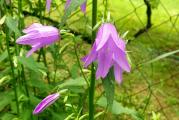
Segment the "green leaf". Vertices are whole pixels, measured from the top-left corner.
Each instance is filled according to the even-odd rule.
[[[56,113],[52,111],[50,111],[52,115],[52,120],[64,120],[67,115],[67,113]]]
[[[5,22],[6,16],[3,16],[0,20],[0,25],[1,25]]]
[[[5,113],[1,118],[1,120],[13,120],[14,117],[15,119],[15,115],[9,113]]]
[[[85,80],[83,79],[85,78],[79,77],[80,78],[66,80],[65,82],[57,86],[60,88],[62,88],[72,86],[85,86],[86,84]]]
[[[4,76],[0,79],[0,86],[2,86],[8,83],[9,81],[10,83],[10,76],[8,75]]]
[[[7,91],[6,92],[0,93],[0,97],[1,95],[0,100],[0,110],[1,112],[4,108],[5,107],[9,104],[10,104],[14,97],[12,93],[13,92]]]
[[[143,120],[141,116],[136,110],[125,107],[120,103],[114,100],[113,103],[112,109],[110,110],[109,111],[113,114],[117,115],[124,114],[128,114],[129,115],[136,120]],[[98,105],[105,108],[107,107],[107,99],[105,97],[101,97],[97,102],[97,106]]]
[[[63,17],[62,18],[61,22],[61,26],[63,26],[68,18],[71,14],[72,12],[76,10],[79,6],[83,4],[86,0],[71,0],[71,2],[69,6],[65,11],[65,13]]]
[[[65,53],[64,52],[68,47],[73,45],[73,42],[69,41],[71,42],[68,42],[61,47],[59,53],[61,54]]]
[[[32,71],[31,70],[30,76],[30,80],[28,80],[27,84],[32,87],[39,88],[40,90],[40,92],[46,92],[51,90],[52,88],[52,86],[46,83],[42,78],[42,74]]]
[[[71,70],[70,69],[72,79],[74,79],[78,77],[78,71],[79,73],[78,69],[79,71],[79,67],[77,63],[75,63],[74,65],[73,63]]]
[[[40,64],[35,61],[34,60],[32,57],[26,58],[27,57],[22,57],[18,56],[17,58],[18,62],[31,70],[37,72],[39,72],[40,69],[46,71],[46,67],[44,65]]]
[[[6,49],[2,54],[1,52],[0,58],[0,62],[1,62],[7,58],[8,57],[8,53]]]
[[[177,53],[179,52],[179,50],[174,50],[176,51],[169,52],[161,55],[143,64],[147,64],[152,63],[167,57]]]
[[[18,35],[20,35],[20,32],[17,25],[18,25],[18,21],[9,16],[7,16],[6,19],[6,24],[10,30],[17,34]]]
[[[102,81],[106,96],[107,100],[107,109],[111,109],[113,104],[114,96],[115,86],[114,82],[115,78],[114,80],[113,70],[111,68],[108,74]]]

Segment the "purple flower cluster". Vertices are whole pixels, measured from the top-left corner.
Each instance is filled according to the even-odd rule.
[[[96,73],[96,79],[102,78],[106,77],[110,69],[113,68],[114,70],[114,74],[115,78],[118,83],[121,83],[122,79],[122,75],[123,71],[130,72],[131,67],[130,66],[127,59],[126,54],[126,43],[120,38],[116,29],[114,25],[110,23],[103,23],[99,29],[94,43],[91,52],[87,56],[82,59],[84,63],[84,67],[88,67],[91,63],[97,61],[98,65]],[[16,41],[17,44],[28,45],[29,45],[33,48],[25,55],[28,57],[33,53],[39,49],[45,46],[52,44],[61,38],[60,37],[59,31],[57,28],[50,26],[46,26],[38,23],[34,23],[27,28],[23,30],[24,35],[18,38]],[[59,93],[55,93],[48,96],[41,101],[36,107],[33,112],[33,114],[38,114],[40,113],[50,105],[54,103],[59,97],[60,95]],[[86,0],[81,6],[81,10],[85,13],[86,9]],[[50,10],[51,0],[47,0],[46,7],[48,11]],[[67,9],[69,7],[71,0],[67,0],[65,8]]]

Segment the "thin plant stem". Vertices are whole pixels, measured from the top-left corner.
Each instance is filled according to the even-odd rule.
[[[18,0],[18,12],[19,22],[18,27],[21,32],[23,26],[25,25],[23,24],[24,22],[21,16],[22,10],[22,0]],[[29,92],[26,80],[25,76],[24,67],[25,66],[21,65],[21,70],[22,68],[21,72],[21,76],[24,83],[24,85],[27,97],[29,97]],[[19,50],[15,50],[18,51],[17,54],[19,53]],[[18,49],[17,46],[16,49]]]
[[[105,8],[104,15],[104,19],[107,19],[108,5],[108,0],[103,1],[105,2]]]
[[[75,55],[77,59],[78,64],[80,68],[81,73],[84,78],[87,85],[89,88],[89,83],[82,69],[82,67],[80,63],[79,57],[77,52],[76,45],[75,37],[74,36],[74,40],[73,40],[75,44],[74,43]]]
[[[8,54],[8,56],[11,68],[11,72],[13,81],[13,83],[12,83],[15,96],[16,107],[17,111],[17,115],[19,116],[19,108],[18,95],[16,85],[17,85],[17,81],[15,77],[14,67],[11,54],[10,51],[9,43],[10,39],[9,30],[6,26],[5,30],[6,32],[6,43]]]
[[[15,76],[15,72],[12,58],[10,50],[9,41],[10,43],[10,34],[9,29],[6,25],[4,28],[6,36],[5,41],[6,39],[6,47],[8,54],[8,58],[10,63],[11,71],[12,80],[13,84],[12,82],[13,88],[15,99],[17,113],[18,117],[20,112],[19,107],[18,95],[17,88],[17,80]],[[7,9],[6,5],[4,10],[6,14],[7,10],[6,7]],[[10,5],[10,9],[12,13],[12,8]]]
[[[92,64],[91,69],[91,78],[89,90],[89,120],[94,120],[94,113],[95,109],[94,106],[94,101],[95,87],[95,73],[94,64]],[[93,0],[92,3],[92,28],[96,25],[97,21],[97,0]],[[94,31],[92,31],[92,44],[96,36],[96,32]]]
[[[41,48],[38,59],[40,60],[40,56],[42,55],[44,64],[47,69],[47,79],[49,85],[50,83],[50,79],[49,74],[48,67],[46,59],[46,53],[43,48]],[[39,2],[39,6],[40,16],[40,22],[43,23],[42,14],[43,7],[42,6],[42,1],[41,0],[37,1]]]

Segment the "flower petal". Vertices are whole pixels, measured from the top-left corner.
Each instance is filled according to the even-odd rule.
[[[97,35],[97,41],[96,39],[97,43],[97,47],[96,51],[98,51],[104,46],[108,39],[110,35],[110,31],[109,33],[110,28],[107,28],[109,27],[105,25],[101,25],[103,26],[99,28],[99,31]]]
[[[39,38],[39,34],[37,33],[29,33],[29,34],[22,36],[16,40],[17,45],[18,44],[29,45],[33,45],[39,42],[38,40]]]
[[[23,30],[23,33],[29,33],[33,31],[34,31],[35,28],[38,28],[43,27],[42,24],[36,23],[34,23],[27,28]]]
[[[116,50],[116,54],[115,52],[113,58],[116,63],[118,63],[119,66],[124,70],[128,72],[130,72],[130,66],[127,60],[125,52],[124,53],[121,49],[117,49],[119,50]]]
[[[94,44],[91,51],[89,55],[85,57],[84,62],[85,62],[84,66],[86,67],[94,61],[96,60],[97,55],[96,48],[96,44]]]
[[[122,81],[122,70],[120,66],[116,63],[114,63],[114,70],[115,80],[120,84]]]
[[[99,79],[99,77],[103,77],[102,78],[106,77],[107,74],[111,66],[112,60],[112,56],[111,52],[109,52],[106,46],[107,46],[106,44],[105,47],[100,50],[102,51],[99,51],[98,56],[98,68],[96,74],[96,78]]]
[[[43,47],[40,43],[35,44],[33,47],[32,45],[32,49],[26,54],[26,57],[30,57],[29,56],[40,48]]]

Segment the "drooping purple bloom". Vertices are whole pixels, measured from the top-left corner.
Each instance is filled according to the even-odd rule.
[[[32,49],[28,52],[26,56],[29,57],[32,53],[36,51],[40,48],[45,47],[43,46],[49,45],[60,39],[59,33],[57,28],[50,26],[44,26],[38,23],[35,23],[33,24],[27,28],[23,30],[23,33],[26,33],[26,35],[19,37],[16,42],[18,44],[28,45],[32,46]]]
[[[46,0],[46,7],[48,13],[50,10],[52,0]]]
[[[86,7],[87,1],[85,0],[85,2],[80,6],[81,8],[81,10],[84,14],[86,11]],[[69,6],[71,2],[71,0],[67,0],[66,3],[65,8],[66,10]]]
[[[103,78],[105,78],[111,67],[115,68],[114,69],[114,74],[115,78],[118,83],[121,83],[122,79],[122,74],[123,70],[129,72],[130,72],[130,66],[127,60],[125,48],[125,42],[120,38],[114,25],[109,23],[104,23],[99,29],[94,44],[93,44],[91,52],[87,56],[83,58],[84,66],[86,67],[94,61],[96,61],[98,62],[98,66],[96,74],[96,79]]]
[[[43,99],[36,107],[33,112],[33,114],[39,114],[40,113],[45,109],[56,101],[60,96],[60,94],[59,93],[55,93],[53,94],[52,94]]]

